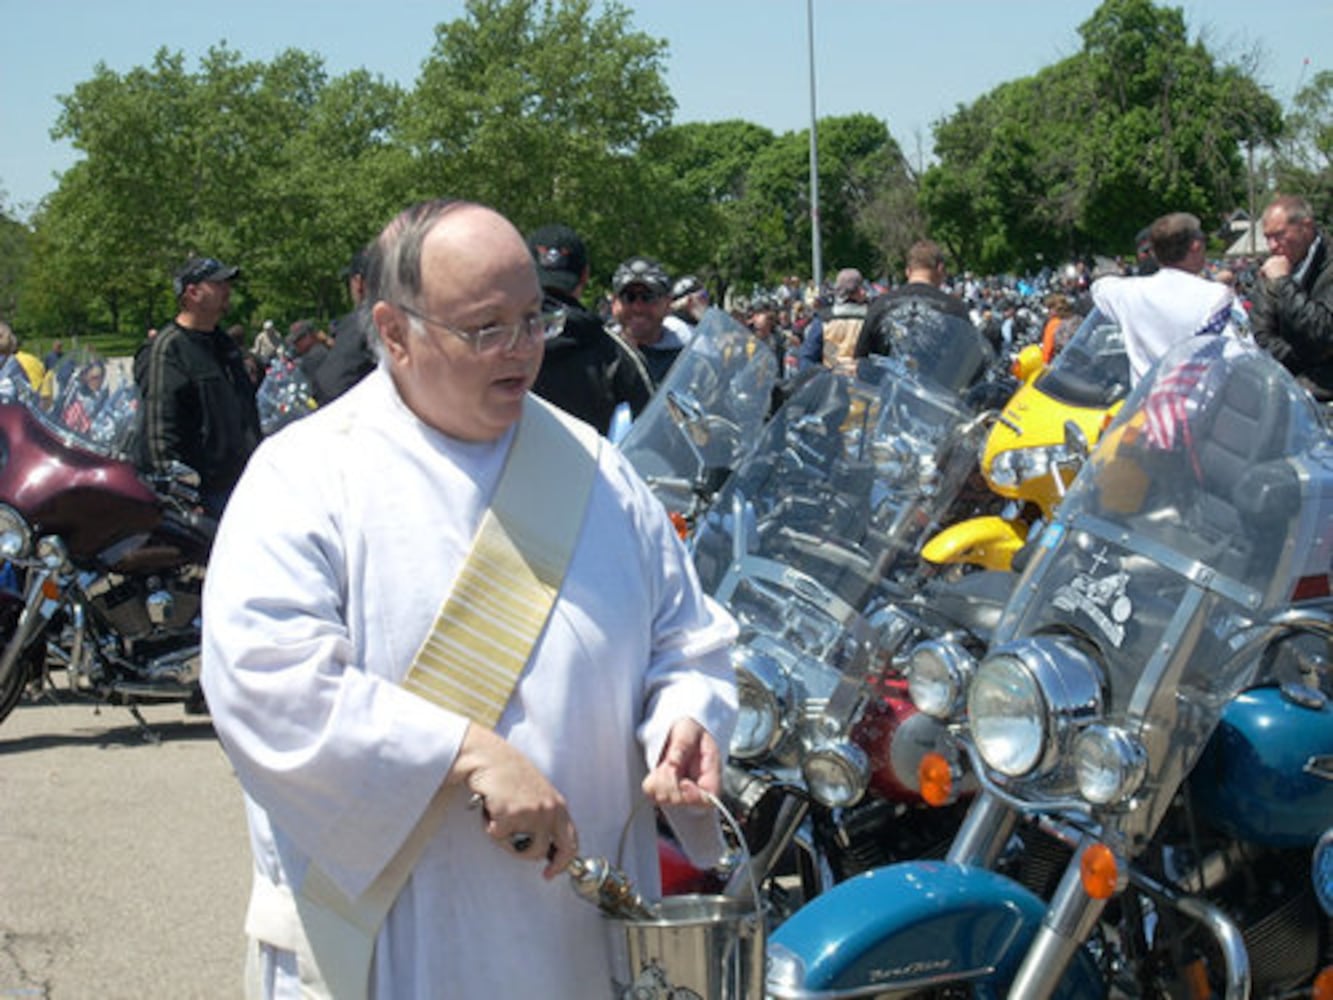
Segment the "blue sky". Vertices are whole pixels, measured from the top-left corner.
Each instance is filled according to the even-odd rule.
[[[183,52],[192,70],[199,55],[222,40],[249,59],[266,60],[288,47],[318,53],[334,75],[360,67],[410,87],[433,44],[435,25],[462,16],[463,0],[231,0],[215,5],[167,0],[0,0],[0,203],[21,213],[56,186],[52,175],[75,162],[75,150],[48,137],[60,109],[58,98],[89,77],[98,61],[118,72],[149,64],[158,47]],[[1095,0],[813,0],[816,104],[819,116],[866,112],[884,121],[911,160],[930,154],[930,124],[1007,80],[1027,76],[1080,48],[1077,27],[1097,8]],[[779,132],[804,128],[810,120],[807,0],[625,0],[636,28],[668,42],[667,74],[680,122],[743,118]],[[1215,55],[1231,61],[1254,51],[1260,55],[1258,78],[1284,105],[1302,81],[1333,66],[1333,3],[1328,0],[1189,0],[1180,3],[1192,38],[1202,36]]]

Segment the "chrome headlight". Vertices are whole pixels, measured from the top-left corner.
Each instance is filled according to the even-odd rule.
[[[1124,801],[1134,794],[1145,776],[1147,763],[1146,752],[1138,741],[1118,727],[1096,724],[1089,727],[1079,734],[1074,745],[1074,763],[1079,792],[1092,805],[1107,805]]]
[[[969,652],[955,641],[931,639],[918,644],[910,654],[906,670],[911,700],[920,711],[934,718],[946,720],[957,714],[963,707],[963,696],[976,667],[975,661]]]
[[[731,755],[741,759],[752,759],[771,752],[781,740],[791,699],[791,681],[787,674],[773,657],[743,646],[732,650],[732,661],[735,672],[738,698],[738,711],[730,748]]]
[[[990,465],[988,475],[992,482],[999,486],[1010,488],[1016,487],[1018,478],[1015,462],[1016,453],[1012,450],[998,453],[994,457]]]
[[[0,504],[0,559],[13,559],[25,557],[30,552],[31,538],[31,530],[23,516],[16,510],[8,505]]]
[[[57,536],[52,535],[39,538],[36,547],[36,555],[45,567],[53,571],[61,571],[68,563],[68,553],[65,543]]]
[[[1021,640],[1001,646],[982,662],[968,690],[968,710],[973,741],[986,765],[1006,776],[1018,777],[1049,769],[1069,750],[1075,730],[1100,715],[1102,702],[1100,672],[1088,655],[1067,638],[1043,637]]]
[[[1312,875],[1316,897],[1326,914],[1333,917],[1333,827],[1321,836],[1314,850],[1312,865]]]
[[[992,460],[990,468],[990,478],[996,484],[1003,487],[1013,488],[1026,481],[1050,475],[1054,467],[1069,460],[1070,456],[1067,448],[1061,444],[1057,445],[1014,449],[998,453]]]
[[[848,807],[859,801],[868,787],[870,774],[869,760],[864,751],[854,744],[844,740],[837,740],[820,745],[807,755],[802,764],[802,773],[810,794],[823,805],[832,808]]]

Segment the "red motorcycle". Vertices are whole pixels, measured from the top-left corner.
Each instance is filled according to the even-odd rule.
[[[215,522],[198,511],[197,475],[183,466],[160,478],[146,479],[123,454],[135,398],[132,386],[113,387],[77,377],[43,405],[20,372],[8,365],[0,373],[0,643],[0,721],[9,715],[25,692],[54,685],[53,672],[63,669],[67,688],[83,697],[127,706],[147,728],[135,704],[142,701],[175,701],[202,705],[198,684],[201,591]]]

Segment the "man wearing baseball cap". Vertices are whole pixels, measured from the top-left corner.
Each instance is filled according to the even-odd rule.
[[[691,328],[695,327],[702,319],[710,304],[709,292],[695,275],[685,275],[676,280],[672,288],[671,296],[672,302],[672,315]]]
[[[619,265],[612,277],[612,313],[625,339],[640,351],[655,390],[660,384],[687,342],[678,329],[667,322],[671,306],[671,281],[662,265],[652,258],[635,255]]]
[[[553,224],[539,227],[526,238],[543,292],[543,312],[563,314],[563,322],[557,334],[546,341],[543,358],[533,392],[607,435],[617,406],[625,403],[636,417],[647,403],[651,390],[648,373],[636,351],[607,331],[598,317],[583,306],[581,299],[590,275],[586,247],[578,233],[567,225]]]
[[[183,464],[198,473],[200,494],[206,513],[219,517],[231,491],[261,436],[253,383],[248,376],[237,344],[218,326],[230,305],[231,283],[240,275],[240,269],[210,257],[192,257],[174,274],[173,287],[178,303],[178,315],[145,344],[135,359],[134,374],[143,399],[137,415],[136,462],[149,473],[168,473],[173,462]]]

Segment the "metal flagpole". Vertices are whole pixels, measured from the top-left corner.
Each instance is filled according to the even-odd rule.
[[[816,292],[822,288],[823,280],[819,201],[817,128],[816,121],[816,95],[813,0],[807,0],[807,20],[809,55],[810,119],[810,215],[812,231],[812,269]]]

